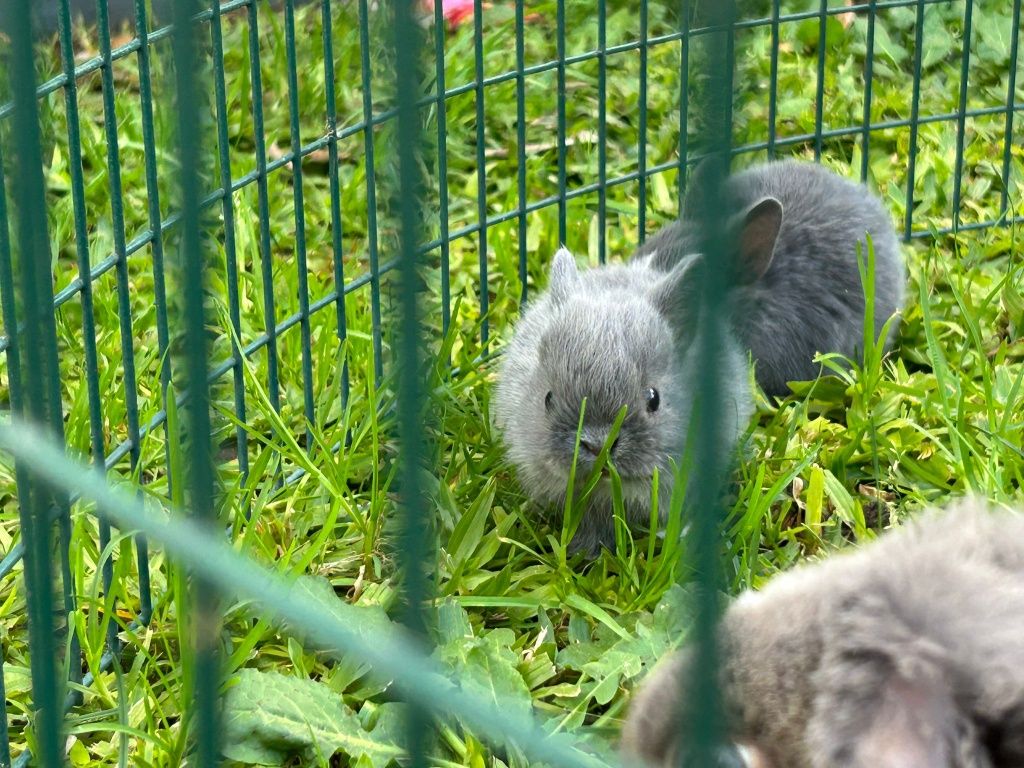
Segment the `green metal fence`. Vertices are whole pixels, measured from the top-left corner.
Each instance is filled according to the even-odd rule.
[[[438,709],[457,712],[487,736],[513,738],[528,757],[554,764],[590,764],[565,738],[537,738],[531,725],[440,687],[423,647],[430,509],[420,470],[426,465],[424,373],[439,342],[459,332],[480,359],[496,349],[489,284],[505,277],[494,251],[511,250],[520,303],[529,300],[532,229],[544,231],[549,242],[582,242],[574,217],[583,207],[595,215],[597,260],[613,257],[629,238],[607,234],[619,223],[641,240],[655,225],[654,183],[666,180],[681,202],[688,167],[703,158],[718,158],[715,185],[729,155],[775,156],[789,150],[858,155],[861,179],[871,179],[872,148],[894,132],[907,149],[895,194],[904,194],[903,233],[907,240],[1024,221],[1011,204],[1021,182],[1011,159],[1022,142],[1017,114],[1024,106],[1017,83],[1021,1],[1015,0],[991,27],[1009,46],[1005,80],[972,88],[972,58],[984,40],[972,25],[979,1],[742,2],[736,19],[729,4],[682,1],[671,12],[636,2],[637,39],[609,42],[604,0],[593,6],[596,47],[570,51],[566,1],[551,3],[555,56],[530,63],[524,39],[531,8],[514,2],[514,67],[486,71],[487,9],[474,3],[472,80],[452,83],[445,21],[438,3],[427,40],[412,2],[380,8],[357,0],[358,30],[337,31],[342,0],[319,0],[323,32],[317,61],[300,61],[293,2],[276,12],[249,0],[174,3],[173,25],[153,25],[146,0],[136,0],[134,33],[113,39],[101,0],[95,50],[83,49],[72,24],[69,0],[60,0],[59,70],[46,71],[34,49],[28,2],[11,2],[3,20],[5,75],[0,103],[0,275],[7,410],[37,427],[3,426],[0,443],[15,459],[20,535],[0,564],[0,579],[20,572],[27,589],[34,708],[0,738],[0,765],[63,763],[62,718],[98,674],[121,664],[120,629],[146,627],[161,596],[151,586],[150,541],[189,569],[194,673],[192,765],[217,763],[220,600],[238,595],[303,628],[312,645],[355,653],[396,677],[414,709],[408,723],[410,761],[424,765],[429,718]],[[252,429],[274,429],[272,411],[307,448],[319,439],[310,425],[334,425],[332,449],[344,455],[353,430],[353,399],[378,388],[395,390],[399,475],[405,637],[366,638],[229,550],[217,489],[257,472],[289,484],[311,468],[291,463],[253,465]],[[107,651],[91,674],[82,674],[71,562],[73,508],[96,514]],[[707,654],[696,733],[707,765],[719,722],[712,681],[717,472],[703,479],[697,567],[707,582],[696,634]],[[862,113],[848,121],[829,112],[829,33],[852,14],[863,29]],[[959,84],[954,108],[935,109],[923,92],[928,66],[924,34],[929,13],[939,7],[959,14]],[[779,82],[782,31],[798,27],[817,40],[816,72],[801,98],[815,101],[813,126],[788,118]],[[580,119],[569,86],[596,91],[596,177],[580,177],[571,132]],[[947,195],[924,188],[919,163],[923,129],[952,142],[953,184]],[[527,115],[540,86],[552,93],[554,141],[533,168]],[[132,532],[138,592],[134,615],[119,620],[114,551],[131,563],[117,530]],[[648,79],[648,56],[678,56],[675,112],[651,114],[647,102],[665,84]],[[907,72],[905,112],[877,108],[873,70],[881,62]],[[968,172],[987,178],[1000,198],[998,219],[973,219],[963,203]],[[488,136],[488,94],[507,85],[515,89],[515,135]],[[882,26],[897,13],[911,14],[916,46],[902,57],[880,50]],[[448,189],[452,144],[472,142],[476,184],[469,193]],[[151,486],[189,512],[192,520],[166,519],[137,493],[108,490],[104,473],[130,488]],[[734,79],[734,58],[759,46],[767,53],[768,82]],[[608,138],[625,109],[635,137],[635,158],[609,158]],[[999,121],[1000,147],[972,153],[968,128],[979,121]],[[635,61],[635,104],[608,103],[624,60]],[[264,58],[285,55],[286,91],[268,94]],[[340,79],[357,80],[362,114],[339,114]],[[474,298],[461,278],[467,240],[477,252]],[[505,173],[515,177],[510,207],[500,208],[491,195]],[[100,359],[98,337],[117,334],[121,359]],[[373,381],[352,380],[352,356],[372,360]],[[82,129],[85,107],[103,110],[102,133]],[[310,262],[329,254],[329,277],[312,286]],[[713,458],[716,420],[710,413],[699,446]],[[321,104],[299,103],[314,66]],[[328,219],[307,220],[313,195],[327,197]],[[448,121],[464,97],[472,97],[472,123]],[[347,184],[361,186],[366,208],[347,207]],[[137,110],[141,134],[125,136],[125,110]],[[244,52],[242,75],[226,72],[226,54]],[[254,382],[247,360],[265,359],[266,380]],[[88,472],[63,457],[64,446],[89,458]],[[280,28],[280,48],[269,49],[260,27]],[[320,180],[303,179],[305,163],[327,164]],[[708,302],[723,290],[721,272],[709,276]],[[617,191],[636,190],[636,210],[625,210]],[[355,172],[342,174],[343,152],[356,153]],[[472,308],[471,332],[455,311],[459,303]],[[282,219],[289,243],[275,242],[273,222]],[[711,364],[702,386],[713,394],[718,373]],[[94,146],[105,145],[105,166],[94,166]],[[55,166],[66,168],[66,185],[55,189]],[[502,163],[487,152],[504,143]]]

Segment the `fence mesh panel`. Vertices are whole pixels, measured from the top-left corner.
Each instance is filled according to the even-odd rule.
[[[433,497],[428,486],[437,424],[430,400],[448,376],[479,375],[506,337],[510,317],[527,304],[559,243],[566,243],[598,263],[619,258],[679,212],[690,168],[710,159],[710,201],[729,165],[792,154],[840,158],[894,201],[905,241],[1020,224],[1022,98],[1017,76],[1022,2],[906,0],[649,4],[474,2],[471,34],[452,34],[440,4],[332,0],[272,7],[253,0],[135,0],[122,27],[97,0],[94,27],[75,25],[71,0],[57,0],[53,35],[30,3],[12,0],[2,6],[0,61],[0,382],[4,410],[42,427],[42,433],[5,432],[0,494],[18,519],[0,565],[2,593],[24,592],[31,696],[4,688],[0,765],[60,765],[65,759],[66,715],[130,656],[157,611],[173,603],[188,661],[190,764],[214,765],[221,751],[222,612],[232,591],[259,602],[261,583],[217,545],[246,537],[262,491],[314,479],[324,507],[323,531],[344,515],[367,543],[362,554],[371,567],[393,506],[398,524],[395,572],[401,575],[402,623],[425,641],[424,605],[434,594]],[[700,478],[695,567],[705,587],[694,634],[703,646],[698,755],[708,765],[720,723],[713,678],[721,471]],[[427,763],[432,698],[426,660],[383,660],[409,677],[408,748],[414,765]],[[395,435],[395,502],[378,462],[350,467],[347,457],[380,432]],[[264,607],[276,616],[309,621],[316,605],[267,582]],[[582,765],[589,759],[556,740],[518,745],[528,756]],[[39,446],[15,438],[40,433],[93,466],[80,475]],[[189,510],[200,528],[169,528],[143,499]],[[313,642],[371,654],[330,618]],[[713,457],[717,420],[711,408],[697,445]],[[83,631],[105,637],[102,656],[83,660]],[[617,39],[612,14],[630,14],[636,38]],[[474,705],[440,692],[435,703],[470,715]],[[711,403],[721,373],[709,361],[702,387]],[[132,491],[132,496],[102,497],[102,475]],[[721,245],[713,206],[705,234],[711,254]],[[726,287],[713,271],[705,291],[711,306]],[[511,718],[508,735],[529,741],[529,727]],[[949,188],[936,184],[935,164],[951,166]],[[484,707],[477,723],[492,736],[498,729]],[[997,195],[997,217],[974,202]],[[843,34],[851,41],[840,59],[830,48]],[[902,88],[893,87],[893,71],[907,74]]]

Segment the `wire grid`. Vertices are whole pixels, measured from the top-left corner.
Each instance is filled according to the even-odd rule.
[[[515,2],[516,68],[486,76],[483,64],[483,8],[475,0],[473,83],[446,84],[444,23],[436,6],[433,43],[435,90],[427,95],[416,90],[415,67],[398,68],[399,106],[383,107],[375,100],[368,1],[358,0],[363,118],[340,129],[334,96],[334,53],[330,30],[333,0],[322,0],[326,132],[304,143],[300,130],[293,2],[283,5],[289,86],[290,149],[272,157],[266,142],[259,29],[262,18],[255,0],[234,0],[199,11],[186,1],[175,4],[175,23],[210,42],[214,62],[223,63],[222,15],[239,11],[248,25],[254,170],[234,176],[228,154],[228,116],[223,65],[212,66],[212,103],[196,88],[198,46],[169,26],[151,27],[145,0],[135,0],[135,38],[114,47],[106,23],[106,3],[99,2],[99,55],[75,61],[69,0],[60,0],[61,73],[35,87],[27,5],[17,5],[10,17],[12,101],[0,106],[0,126],[7,122],[19,140],[17,154],[0,145],[19,165],[10,187],[17,192],[19,217],[9,219],[5,179],[0,183],[0,294],[5,332],[0,348],[5,353],[11,410],[50,425],[56,439],[65,439],[53,313],[76,298],[81,306],[90,457],[99,470],[122,468],[136,474],[145,437],[167,427],[169,414],[188,404],[189,434],[208,435],[208,384],[230,379],[234,413],[246,424],[248,399],[242,361],[262,352],[267,356],[267,393],[275,411],[283,408],[279,345],[296,336],[301,346],[301,412],[312,422],[315,390],[309,318],[333,307],[338,345],[347,340],[346,295],[369,290],[374,370],[378,380],[386,374],[383,280],[392,271],[401,272],[400,306],[413,309],[411,264],[437,250],[443,331],[450,327],[452,307],[448,255],[454,240],[476,237],[480,255],[480,352],[491,351],[487,316],[488,231],[508,221],[517,223],[521,302],[527,302],[527,216],[555,206],[560,240],[568,238],[568,203],[596,194],[600,261],[607,259],[608,191],[621,185],[637,185],[640,239],[647,228],[647,179],[675,171],[681,201],[687,169],[715,147],[692,142],[689,99],[679,99],[677,156],[649,163],[646,59],[654,47],[677,45],[681,83],[690,83],[691,42],[723,35],[722,25],[690,25],[696,3],[681,0],[679,31],[649,36],[646,0],[641,0],[638,40],[607,45],[605,0],[598,0],[598,48],[568,55],[564,0],[557,2],[555,59],[527,66],[524,47],[525,2]],[[841,6],[822,0],[818,10],[784,14],[781,0],[772,0],[769,15],[730,24],[729,43],[745,30],[771,30],[768,138],[728,148],[733,154],[763,152],[773,158],[781,148],[810,144],[819,159],[828,140],[854,137],[861,145],[861,178],[868,180],[868,147],[876,131],[910,130],[906,195],[913,201],[920,125],[949,122],[957,131],[951,226],[914,229],[914,204],[907,204],[902,233],[906,239],[1024,221],[1010,210],[1009,188],[1015,113],[1023,108],[1016,95],[1021,0],[1012,6],[1010,69],[1005,103],[968,108],[971,45],[962,46],[958,109],[940,114],[920,114],[923,21],[926,7],[945,0],[894,0]],[[8,575],[24,557],[28,584],[34,691],[39,710],[37,756],[42,765],[60,764],[59,712],[78,703],[76,693],[58,703],[58,670],[47,662],[56,652],[49,591],[51,559],[46,532],[57,526],[64,614],[74,609],[69,572],[70,507],[77,499],[53,493],[19,469],[17,478],[22,510],[22,539],[0,562],[0,576]],[[862,120],[856,125],[825,128],[826,45],[818,46],[814,132],[779,135],[777,120],[780,25],[816,20],[824,40],[828,18],[843,13],[866,13],[868,27]],[[382,260],[377,190],[388,183],[378,177],[375,132],[395,122],[407,141],[418,111],[414,107],[435,109],[439,213],[437,237],[425,238],[414,224],[416,195],[403,196],[400,256]],[[78,276],[54,295],[46,268],[49,258],[37,107],[58,90],[64,95]],[[894,8],[916,8],[916,40],[910,116],[871,120],[875,15]],[[113,240],[112,252],[90,253],[92,220],[85,205],[77,85],[96,71],[101,76]],[[122,207],[114,64],[131,56],[137,60],[149,226],[129,236]],[[999,219],[959,223],[967,119],[1004,115]],[[484,126],[488,89],[513,82],[517,98],[517,207],[496,213],[488,206]],[[308,291],[301,159],[323,150],[328,151],[334,289],[314,300]],[[151,57],[154,47],[166,41],[175,45],[183,209],[169,211],[162,205]],[[566,79],[569,68],[594,60],[598,65],[598,180],[570,185],[567,173]],[[557,81],[557,194],[531,200],[527,191],[525,109],[530,79],[553,72]],[[634,171],[609,176],[606,152],[608,64],[614,57],[635,52],[640,59],[637,161]],[[451,226],[446,158],[448,102],[468,93],[475,97],[477,148],[476,220]],[[147,421],[140,421],[140,381],[133,364],[136,354],[127,259],[149,249],[159,364],[156,385],[163,405]],[[116,442],[104,433],[104,408],[115,394],[101,388],[93,307],[94,287],[108,272],[114,275],[123,361],[124,438]],[[203,331],[201,218],[219,209],[227,278],[229,330],[238,340],[227,357],[210,361]],[[343,213],[339,183],[339,143],[349,138],[364,140],[368,270],[343,275]],[[273,277],[270,180],[288,168],[292,174],[295,267],[300,285],[298,310],[279,320]],[[243,338],[236,237],[246,223],[235,219],[234,198],[250,187],[256,189],[264,329],[253,338]],[[172,303],[165,284],[165,248],[182,249],[188,277],[182,326],[189,340],[180,359],[172,348]],[[212,520],[210,445],[197,439],[192,473],[169,481],[189,484],[195,513]],[[196,704],[210,727],[200,732],[199,764],[212,764],[216,754],[213,673],[198,687]],[[198,118],[204,109],[213,109],[217,137],[215,189],[204,189],[201,173],[214,153],[199,145]],[[136,539],[141,603],[134,624],[145,625],[152,612],[147,543]],[[407,13],[396,14],[396,55],[408,65],[419,47]],[[404,426],[410,427],[423,395],[407,377],[400,382]],[[403,357],[420,350],[414,311],[406,311],[400,332]],[[235,462],[242,477],[250,471],[247,432],[240,426],[235,429]],[[120,649],[112,621],[103,669],[114,663]],[[973,1],[963,2],[963,40],[971,41]],[[404,154],[400,186],[407,191],[418,183]],[[9,764],[11,747],[6,729],[0,739],[0,763]],[[74,663],[67,678],[88,687],[92,680]],[[188,374],[184,390],[171,387],[175,364]],[[11,237],[16,225],[20,268],[16,282]],[[103,567],[104,592],[110,594],[112,571],[109,557]],[[414,515],[406,515],[408,542],[415,543]],[[100,520],[101,548],[110,542],[110,527]],[[341,395],[347,401],[351,384],[345,366]],[[406,431],[402,444],[416,445],[417,433]],[[196,609],[216,613],[216,604],[201,601]],[[73,631],[69,658],[79,657]],[[404,479],[415,489],[414,472]],[[19,294],[24,315],[16,316]],[[29,760],[25,748],[16,764]]]

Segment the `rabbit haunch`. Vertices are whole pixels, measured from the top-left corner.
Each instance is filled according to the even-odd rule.
[[[736,248],[729,314],[741,344],[752,353],[758,383],[769,396],[788,393],[788,382],[815,379],[820,367],[812,360],[817,353],[837,353],[856,360],[862,346],[866,304],[856,253],[867,259],[867,236],[874,250],[874,332],[880,335],[886,322],[901,308],[905,289],[905,267],[891,217],[879,200],[865,186],[846,179],[817,164],[788,160],[757,165],[727,178],[722,191]],[[637,250],[634,258],[650,259],[655,267],[667,269],[698,251],[702,185],[699,166],[690,184],[680,220],[660,231]],[[886,342],[892,343],[898,324],[893,321]]]
[[[982,502],[970,498],[884,534],[875,542],[778,576],[759,593],[745,593],[726,611],[719,631],[722,665],[719,674],[730,739],[744,746],[756,765],[772,768],[1014,768],[1024,767],[1024,513],[992,510]],[[633,701],[623,733],[623,752],[655,766],[677,765],[684,749],[677,724],[687,699],[682,686],[690,675],[689,652],[687,648],[658,664]]]

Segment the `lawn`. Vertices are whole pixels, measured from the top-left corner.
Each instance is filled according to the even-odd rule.
[[[675,6],[633,1],[610,5],[602,25],[591,3],[565,3],[564,184],[572,198],[560,207],[558,72],[557,4],[532,2],[519,20],[512,4],[496,2],[483,13],[479,56],[472,22],[434,37],[444,48],[446,147],[438,154],[438,103],[422,109],[430,185],[424,210],[429,413],[423,428],[429,452],[436,656],[479,692],[596,746],[614,743],[631,688],[656,658],[687,636],[692,555],[686,545],[641,534],[593,562],[565,558],[560,520],[526,501],[489,422],[494,356],[508,340],[523,294],[538,290],[560,239],[590,263],[619,260],[678,211],[678,151],[699,155],[700,114],[690,111],[686,140],[679,139],[680,107],[697,102],[703,82],[697,46],[683,89]],[[976,0],[966,88],[961,102],[964,2],[928,4],[921,36],[920,117],[994,108],[965,119],[960,193],[953,190],[960,155],[956,119],[927,120],[917,127],[913,203],[908,203],[916,8],[886,7],[871,28],[862,14],[781,23],[774,89],[771,26],[744,27],[736,32],[734,143],[744,149],[733,169],[775,155],[814,158],[879,190],[902,234],[912,208],[908,301],[896,350],[844,374],[802,385],[780,404],[760,399],[732,480],[719,549],[730,595],[798,562],[867,539],[926,505],[972,490],[998,501],[1019,498],[1024,465],[1022,258],[1017,225],[974,228],[974,224],[1020,217],[1024,179],[1024,127],[1019,105],[1010,140],[1008,186],[1002,186],[1013,24],[1006,0]],[[395,541],[396,481],[392,331],[394,124],[383,119],[371,131],[376,162],[368,163],[365,118],[394,108],[388,18],[373,3],[332,3],[333,66],[325,70],[321,7],[296,9],[294,62],[289,63],[285,15],[264,5],[227,12],[222,23],[223,102],[210,90],[208,189],[229,175],[236,187],[226,212],[219,195],[205,206],[210,260],[207,283],[220,509],[235,548],[321,597],[359,605],[368,627],[386,629],[399,604]],[[147,79],[134,52],[116,53],[133,35],[114,35],[114,65],[77,78],[81,180],[62,88],[40,99],[67,444],[78,453],[111,455],[110,480],[140,485],[153,501],[184,505],[182,474],[189,457],[177,427],[181,307],[175,269],[157,266],[176,249],[172,81],[167,37],[154,41]],[[73,765],[177,766],[187,749],[194,661],[187,644],[185,575],[153,541],[149,566],[155,610],[148,627],[128,626],[141,606],[138,558],[129,532],[117,533],[105,550],[87,504],[75,504],[71,516],[69,570],[78,608],[70,617],[96,681],[67,719]],[[237,763],[383,765],[394,756],[401,708],[384,680],[354,660],[336,664],[240,603],[227,603],[221,643],[230,716],[225,753]],[[20,565],[0,580],[6,695],[13,751],[33,742],[24,587]],[[515,749],[492,751],[455,721],[441,724],[431,755],[436,765],[523,764]],[[0,458],[0,551],[20,540],[13,467]],[[330,80],[336,101],[338,206],[333,209],[325,107]],[[36,50],[41,83],[61,72],[60,47],[46,40]],[[97,31],[82,29],[73,42],[79,65],[104,54]],[[119,667],[100,666],[111,620],[126,642]],[[317,701],[333,714],[316,736],[297,718]],[[4,170],[10,182],[10,119],[0,110]],[[517,25],[523,25],[523,101],[515,78]],[[297,138],[304,150],[300,186],[288,163]],[[864,76],[869,37],[873,47],[870,103],[865,111]],[[741,3],[743,19],[770,15],[769,2]],[[232,333],[253,353],[232,369]],[[824,50],[823,111],[816,111],[817,71]],[[785,13],[818,8],[818,1],[782,2]],[[153,90],[152,139],[141,94]],[[101,564],[112,561],[114,588],[104,591]],[[0,104],[7,103],[4,54],[0,49]],[[865,141],[860,127],[866,115],[881,126]],[[82,292],[82,265],[102,273]],[[425,88],[433,93],[439,73],[430,59]],[[487,81],[480,104],[473,87],[478,71]],[[961,201],[960,230],[952,233],[954,200]],[[366,275],[380,266],[379,295]],[[9,401],[6,356],[0,394]],[[1024,73],[1011,98],[1024,102]],[[162,239],[146,234],[171,219]],[[260,155],[270,167],[260,190]],[[338,274],[351,289],[340,303]],[[608,57],[593,56],[603,34]],[[107,257],[128,250],[122,268]],[[118,164],[107,156],[115,132]],[[301,323],[305,301],[317,310]],[[637,169],[657,170],[638,184]]]

